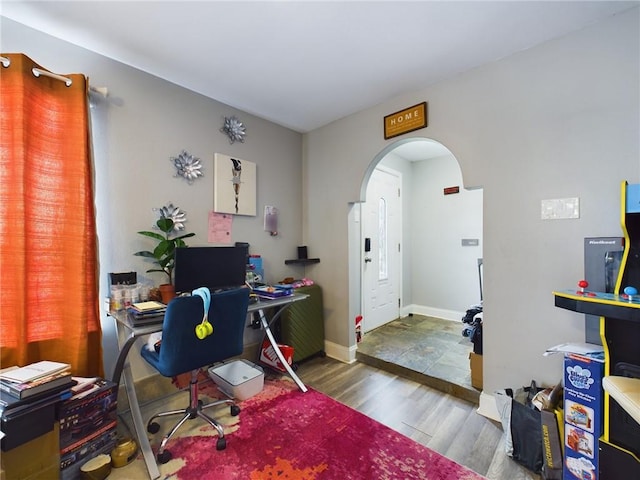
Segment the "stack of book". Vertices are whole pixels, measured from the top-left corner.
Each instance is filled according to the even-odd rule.
[[[271,299],[277,298],[285,296],[289,296],[293,294],[293,287],[289,285],[278,284],[271,286],[267,285],[254,288],[252,292],[262,298]]]
[[[156,322],[161,321],[166,311],[166,305],[156,301],[147,301],[145,302],[133,303],[128,310],[135,324],[150,322]]]
[[[41,361],[22,367],[10,367],[0,370],[0,408],[3,412],[35,402],[43,400],[56,399],[65,399],[71,396],[71,389],[77,383],[72,377],[70,364],[50,361]]]

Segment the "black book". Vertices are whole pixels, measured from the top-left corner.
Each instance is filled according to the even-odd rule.
[[[23,400],[17,398],[1,390],[0,391],[0,409],[6,417],[6,414],[10,416],[17,412],[20,412],[32,408],[37,408],[39,405],[52,403],[70,398],[73,394],[71,388],[77,384],[76,380],[71,380],[66,384],[42,393],[33,395]]]
[[[158,323],[162,323],[164,318],[165,312],[163,309],[162,311],[156,310],[152,310],[145,312],[140,312],[135,310],[132,308],[128,310],[130,322],[135,326],[139,326]]]
[[[35,395],[25,400],[19,400],[3,391],[0,391],[0,413],[3,421],[9,420],[26,412],[33,411],[48,405],[72,398],[73,393],[71,389],[77,383],[73,381],[68,385],[59,387],[51,391]]]
[[[50,377],[46,377],[29,382],[23,383],[12,382],[5,379],[0,379],[0,391],[21,400],[25,400],[35,395],[48,392],[59,391],[59,387],[70,385],[72,386],[76,384],[70,373],[60,373]]]

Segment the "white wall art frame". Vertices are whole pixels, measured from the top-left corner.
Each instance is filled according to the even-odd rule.
[[[218,153],[214,153],[214,212],[219,213],[225,213],[239,215],[256,216],[257,203],[256,198],[256,164],[245,160]]]

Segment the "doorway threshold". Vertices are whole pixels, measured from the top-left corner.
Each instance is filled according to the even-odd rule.
[[[471,385],[469,355],[472,350],[472,345],[468,338],[462,337],[463,323],[419,315],[413,315],[395,320],[365,334],[356,351],[356,360],[366,364],[409,379],[478,405],[481,392]]]

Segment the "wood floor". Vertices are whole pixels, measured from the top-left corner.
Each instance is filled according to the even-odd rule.
[[[315,358],[300,364],[297,373],[307,385],[347,405],[490,479],[511,480],[539,480],[541,477],[520,466],[504,453],[504,439],[501,425],[476,413],[476,405],[416,382],[359,362],[347,364],[328,358]]]

